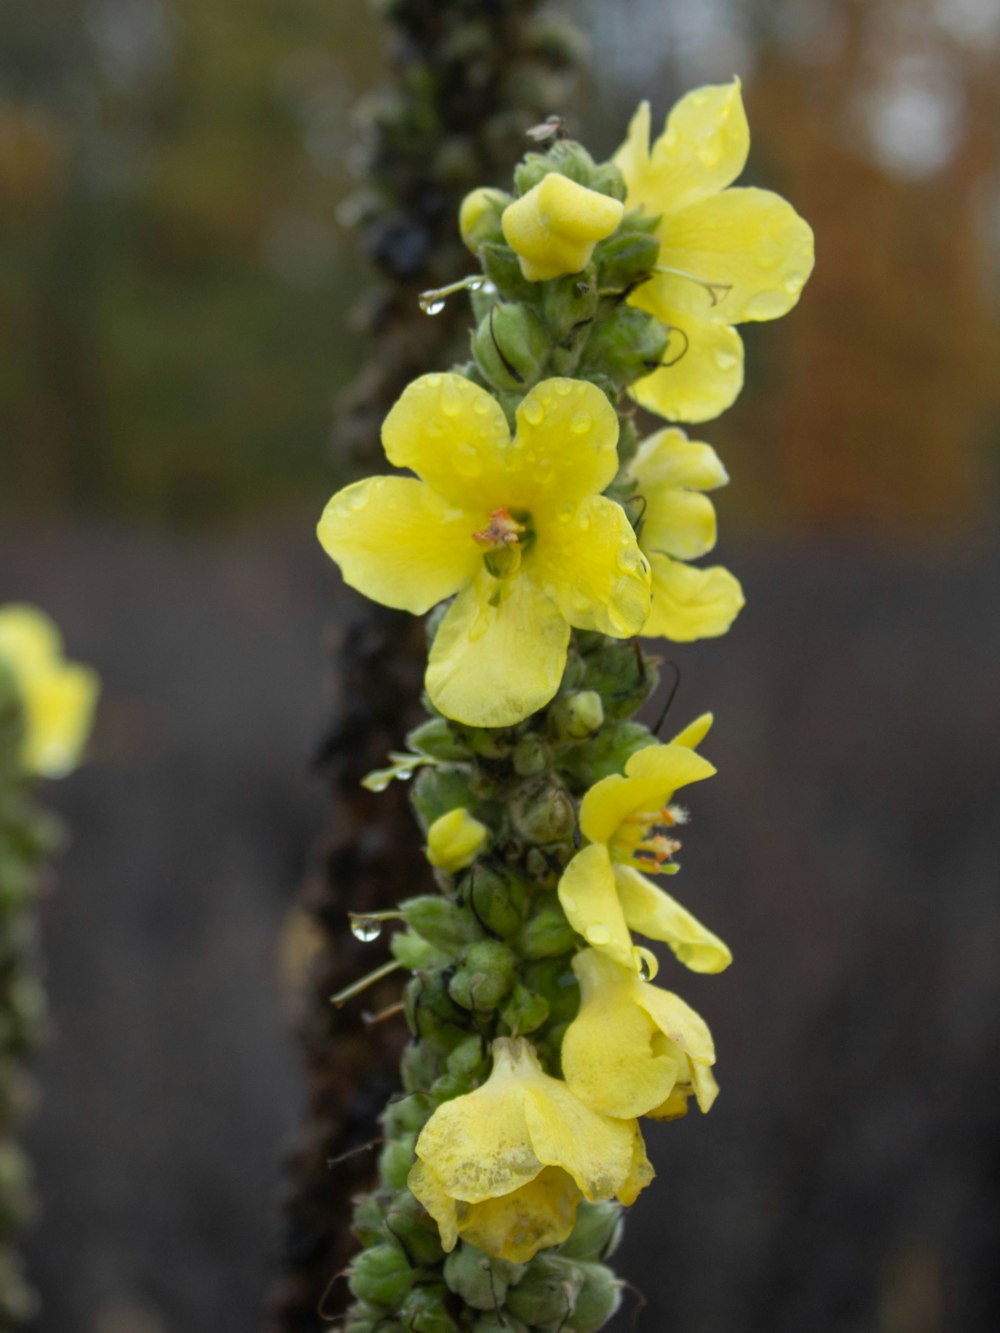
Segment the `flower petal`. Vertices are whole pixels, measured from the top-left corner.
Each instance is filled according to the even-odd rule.
[[[650,637],[665,637],[676,642],[688,642],[703,638],[716,637],[726,632],[746,602],[739,581],[722,566],[699,568],[677,562],[664,555],[652,553],[650,559],[653,577],[653,598],[651,612],[643,633]]]
[[[651,489],[643,494],[647,501],[640,528],[640,541],[643,549],[650,556],[655,553],[676,557],[686,560],[696,558],[712,549],[716,542],[717,530],[716,514],[712,501],[700,492],[668,487]]]
[[[617,1199],[627,1207],[634,1203],[639,1194],[655,1178],[655,1171],[647,1156],[644,1140],[637,1120],[634,1124],[633,1156],[629,1175],[618,1192]]]
[[[712,1037],[707,1025],[701,1017],[677,995],[650,984],[639,982],[637,987],[636,1000],[664,1035],[694,1061],[703,1065],[712,1065],[715,1060],[715,1049]]]
[[[695,749],[709,732],[714,722],[714,715],[710,712],[705,712],[696,718],[671,739],[670,744],[687,746],[688,748]]]
[[[689,92],[670,110],[664,130],[648,154],[643,151],[649,135],[649,105],[641,104],[630,126],[626,142],[614,158],[626,179],[628,207],[644,206],[648,214],[672,213],[694,201],[724,190],[743,171],[749,148],[749,132],[741,96],[739,79],[728,84],[702,87]]]
[[[704,320],[666,306],[656,298],[656,279],[637,289],[629,299],[631,303],[654,314],[673,329],[667,359],[672,363],[662,366],[630,387],[629,393],[641,406],[668,419],[695,423],[716,417],[734,402],[743,385],[743,344],[737,331],[727,325]]]
[[[728,190],[719,195],[690,205],[671,217],[661,243],[660,264],[729,290],[713,292],[686,278],[668,274],[656,277],[661,300],[672,308],[723,324],[780,318],[795,305],[814,266],[814,242],[812,230],[787,201],[771,191],[749,188]]]
[[[336,493],[326,506],[316,531],[325,550],[340,566],[345,582],[377,602],[420,615],[470,582],[481,567],[481,553],[472,538],[476,520],[417,479],[398,477],[376,477],[359,481]]]
[[[634,753],[626,763],[625,776],[613,775],[598,782],[584,795],[580,810],[580,827],[585,837],[598,844],[607,843],[626,817],[638,810],[656,810],[667,802],[680,786],[712,776],[716,770],[709,762],[686,746],[651,744]]]
[[[554,517],[568,504],[602,492],[619,469],[617,447],[619,429],[617,414],[604,393],[590,382],[565,378],[552,378],[541,382],[526,395],[516,412],[516,434],[508,469],[527,490],[515,502],[533,511],[536,520],[542,512]]]
[[[398,467],[411,468],[436,491],[460,507],[478,509],[485,513],[510,501],[504,499],[504,485],[511,446],[510,434],[502,408],[491,393],[458,374],[426,374],[409,384],[386,417],[382,430],[382,441],[388,460]]]
[[[607,1200],[615,1196],[630,1174],[632,1165],[633,1139],[632,1127],[628,1122],[600,1115],[586,1106],[560,1080],[548,1079],[544,1090],[534,1087],[525,1092],[524,1107],[533,1149],[538,1158],[547,1165],[558,1166],[570,1174],[585,1197],[591,1202]]]
[[[728,474],[716,451],[706,443],[689,439],[685,432],[675,427],[666,427],[643,440],[628,468],[629,474],[645,492],[661,487],[677,487],[698,491],[711,491],[729,483]]]
[[[632,867],[617,865],[614,869],[617,890],[623,913],[629,929],[649,938],[665,942],[679,961],[693,971],[700,973],[719,973],[732,962],[732,953],[722,940],[705,927],[670,895],[652,883]]]
[[[580,1191],[570,1175],[556,1167],[545,1167],[535,1179],[509,1194],[474,1204],[459,1201],[455,1206],[459,1232],[465,1241],[493,1257],[516,1263],[527,1263],[539,1249],[556,1245],[567,1239],[574,1226]]]
[[[595,630],[619,639],[640,633],[647,619],[650,605],[650,581],[648,565],[622,506],[600,495],[588,497],[540,530],[537,547],[531,554],[534,573],[559,607],[566,620],[576,629]]]
[[[527,570],[498,581],[481,569],[473,583],[462,591],[438,628],[430,653],[425,683],[434,706],[449,718],[474,726],[497,727],[514,725],[546,704],[557,691],[565,666],[570,627]],[[501,583],[500,599],[496,607],[488,601]]]
[[[428,1164],[418,1159],[409,1172],[407,1183],[410,1190],[438,1225],[443,1249],[448,1252],[454,1249],[458,1238],[456,1202],[445,1188],[439,1176]]]
[[[512,1192],[536,1177],[543,1165],[532,1150],[525,1116],[521,1083],[512,1077],[493,1077],[470,1094],[460,1096],[438,1106],[420,1133],[415,1150],[418,1158],[430,1167],[441,1189],[453,1198],[473,1203]]]
[[[632,943],[618,899],[613,868],[607,848],[598,842],[583,849],[574,856],[565,869],[558,885],[559,900],[572,927],[592,945],[626,968],[634,968]]]

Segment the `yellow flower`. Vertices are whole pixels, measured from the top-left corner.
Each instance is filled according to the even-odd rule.
[[[493,1044],[493,1070],[487,1082],[475,1091],[444,1103],[436,1109],[415,1143],[417,1160],[409,1175],[408,1186],[438,1224],[444,1249],[451,1251],[460,1237],[488,1254],[517,1263],[529,1261],[539,1249],[561,1243],[571,1233],[579,1200],[632,1202],[653,1177],[636,1120],[603,1117],[580,1102],[562,1082],[545,1074],[529,1041],[501,1038]]]
[[[729,478],[719,458],[710,445],[690,440],[678,428],[666,428],[643,441],[627,472],[645,503],[638,528],[639,543],[651,566],[653,594],[651,614],[642,632],[649,637],[661,636],[682,642],[724,634],[745,602],[738,580],[722,566],[698,568],[683,563],[711,551],[716,539],[716,519],[713,504],[702,492],[725,485]]]
[[[489,835],[486,826],[472,816],[465,807],[458,807],[441,816],[432,823],[428,831],[427,858],[431,865],[451,874],[472,864]]]
[[[688,93],[670,112],[664,131],[650,149],[650,111],[648,103],[640,104],[615,160],[625,176],[628,208],[642,207],[648,215],[658,215],[659,273],[636,289],[629,300],[675,329],[667,357],[676,361],[638,382],[631,391],[641,406],[674,420],[697,422],[716,416],[734,401],[743,383],[743,345],[732,324],[778,318],[794,306],[814,264],[813,235],[809,226],[778,194],[755,188],[727,188],[743,169],[749,148],[749,135],[738,79],[727,85],[706,87]]]
[[[392,464],[413,469],[422,478],[376,477],[349,486],[332,497],[319,524],[319,541],[340,565],[346,582],[376,601],[418,614],[457,593],[435,634],[425,680],[432,703],[445,715],[472,726],[498,727],[516,724],[555,695],[564,669],[571,625],[625,639],[641,630],[649,611],[650,572],[622,507],[600,494],[617,472],[617,416],[603,393],[589,382],[550,378],[532,389],[517,408],[517,435],[512,439],[501,407],[488,392],[456,374],[431,374],[411,383],[388,415],[383,428],[383,445]]]
[[[502,216],[503,235],[518,256],[523,276],[529,281],[541,281],[579,272],[587,266],[597,242],[609,236],[616,230],[624,211],[624,205],[618,200],[583,186],[558,172],[550,172],[523,196],[507,207]]]
[[[715,768],[692,749],[711,722],[707,717],[691,725],[670,745],[653,744],[633,754],[626,763],[624,776],[613,775],[599,781],[584,796],[580,810],[580,829],[590,844],[574,856],[563,873],[557,892],[571,926],[592,946],[626,968],[637,968],[630,930],[666,943],[678,959],[693,971],[708,973],[724,970],[733,957],[726,945],[669,895],[649,882],[641,871],[654,874],[674,873],[678,868],[671,858],[680,845],[674,836],[675,828],[686,816],[669,802],[679,787],[714,775]]]
[[[28,772],[52,778],[64,776],[76,766],[90,732],[99,688],[98,676],[91,668],[63,660],[61,636],[51,619],[29,605],[13,604],[0,608],[0,663],[7,664],[22,700],[25,723],[21,762]]]
[[[601,1114],[624,1118],[645,1115],[666,1120],[686,1113],[688,1098],[693,1092],[703,1113],[709,1110],[718,1092],[711,1067],[715,1061],[714,1043],[706,1023],[680,997],[642,980],[632,968],[626,968],[592,948],[576,955],[572,965],[581,985],[580,1011],[565,1033],[562,1049],[562,1065],[567,1086],[583,1101]]]

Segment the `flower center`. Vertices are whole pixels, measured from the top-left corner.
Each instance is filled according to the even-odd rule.
[[[666,806],[657,811],[639,811],[625,818],[615,832],[609,844],[609,850],[613,859],[650,874],[675,873],[678,868],[671,858],[681,845],[680,841],[669,836],[669,832],[680,821],[677,816],[683,813]]]
[[[513,514],[504,506],[491,511],[489,524],[483,529],[472,532],[473,541],[484,551],[483,559],[486,569],[494,577],[500,579],[515,573],[520,566],[522,555],[533,540],[534,535],[530,527],[530,515],[520,512]]]

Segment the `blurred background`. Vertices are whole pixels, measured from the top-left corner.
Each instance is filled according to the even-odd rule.
[[[650,1332],[990,1333],[1000,1326],[1000,1295],[989,1274],[1000,1236],[1000,978],[996,813],[1000,790],[1000,540],[1000,12],[994,0],[563,0],[591,41],[590,74],[568,122],[598,156],[613,151],[640,96],[659,118],[688,86],[743,76],[754,142],[745,182],[779,189],[815,226],[819,264],[798,309],[779,324],[747,328],[748,388],[725,418],[697,431],[721,450],[734,482],[720,497],[720,558],[743,578],[749,605],[726,640],[671,650],[682,671],[678,723],[710,706],[719,719],[708,749],[721,774],[700,796],[684,870],[685,900],[732,944],[737,962],[726,976],[683,983],[717,1035],[723,1096],[710,1116],[650,1132],[660,1182],[635,1207],[621,1266],[648,1302],[635,1327]],[[43,910],[55,1033],[41,1071],[44,1096],[29,1134],[44,1206],[28,1254],[44,1303],[41,1333],[174,1333],[259,1327],[277,1254],[278,1156],[295,1126],[301,1091],[278,939],[322,822],[324,796],[309,767],[337,686],[326,678],[327,646],[353,605],[312,537],[316,515],[347,467],[330,446],[332,404],[365,352],[348,314],[367,279],[341,205],[354,187],[355,103],[382,77],[382,35],[372,9],[326,0],[4,0],[0,59],[0,599],[37,601],[63,625],[71,655],[97,665],[106,684],[91,765],[47,793],[72,830]]]

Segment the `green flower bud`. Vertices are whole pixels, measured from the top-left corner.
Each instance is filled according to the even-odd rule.
[[[431,1091],[435,1104],[439,1105],[456,1097],[464,1095],[473,1090],[474,1080],[466,1074],[445,1073],[434,1082]]]
[[[469,1306],[476,1310],[491,1311],[503,1306],[508,1289],[524,1275],[527,1267],[503,1260],[488,1257],[471,1245],[460,1243],[444,1262],[444,1279],[449,1289],[457,1295]]]
[[[426,1093],[440,1073],[441,1053],[425,1042],[413,1041],[407,1045],[401,1058],[401,1078],[403,1086],[407,1091],[415,1094]]]
[[[570,838],[575,826],[575,810],[568,792],[556,778],[547,775],[521,784],[512,796],[509,810],[511,822],[517,834],[527,842],[544,844]]]
[[[543,1025],[548,1018],[550,1010],[548,1002],[543,995],[532,992],[519,983],[501,1012],[501,1017],[514,1035],[521,1035],[533,1032]]]
[[[399,1329],[394,1320],[391,1324],[387,1322],[384,1310],[364,1303],[355,1306],[350,1312],[345,1327],[345,1333],[387,1333],[391,1329]]]
[[[400,906],[400,911],[408,926],[434,947],[450,954],[456,953],[465,946],[475,941],[481,934],[471,914],[445,898],[432,895],[423,895],[403,902]]]
[[[567,951],[563,951],[561,956],[542,959],[531,963],[524,971],[524,983],[530,990],[545,997],[550,1007],[550,1020],[561,1024],[569,1022],[576,1016],[579,1006],[579,988],[566,956]]]
[[[454,1002],[449,992],[450,966],[414,977],[407,986],[405,995],[408,1021],[412,1030],[425,1042],[434,1046],[443,1053],[448,1053],[467,1036],[468,1017]]]
[[[443,764],[431,767],[423,767],[412,783],[411,801],[425,834],[434,821],[451,810],[463,806],[474,806],[475,802],[470,787],[470,770],[464,765]]]
[[[419,1132],[429,1117],[433,1109],[427,1097],[422,1095],[404,1095],[389,1102],[381,1116],[381,1120],[387,1137],[391,1139],[402,1134]]]
[[[482,1038],[478,1035],[469,1037],[460,1043],[447,1057],[448,1073],[464,1079],[472,1080],[479,1079],[484,1072],[488,1059],[489,1048]]]
[[[604,720],[604,711],[600,694],[593,690],[587,690],[560,695],[548,710],[547,719],[549,728],[556,740],[562,742],[580,741],[592,735],[600,729]]]
[[[447,963],[447,954],[443,953],[419,935],[408,931],[395,933],[390,940],[390,951],[395,959],[411,972],[421,972]]]
[[[597,1333],[617,1311],[621,1304],[623,1283],[607,1268],[599,1264],[587,1264],[579,1265],[585,1279],[576,1297],[572,1320],[573,1333]]]
[[[462,963],[451,978],[448,989],[452,999],[465,1009],[479,1013],[495,1009],[509,992],[514,980],[516,960],[509,948],[497,941],[485,940],[469,947]]]
[[[511,756],[512,762],[516,773],[521,776],[534,776],[548,769],[552,762],[552,750],[545,740],[535,732],[528,732],[520,739]]]
[[[542,289],[542,306],[546,322],[553,337],[560,341],[567,338],[573,331],[581,329],[594,319],[599,303],[597,274],[593,264],[578,273],[568,275],[545,283]]]
[[[578,375],[582,378],[604,377],[620,388],[626,387],[643,378],[659,367],[666,357],[670,334],[664,325],[654,317],[632,306],[622,304],[610,315],[592,326],[578,366]]]
[[[492,385],[501,390],[524,390],[535,384],[541,376],[550,348],[549,336],[544,324],[522,303],[498,303],[492,306],[490,312],[480,323],[472,337],[472,351],[480,371]]]
[[[522,928],[518,941],[519,952],[527,959],[532,960],[555,957],[571,952],[578,946],[577,936],[560,907],[546,907],[537,912]]]
[[[571,1326],[577,1296],[584,1283],[584,1275],[579,1265],[556,1256],[541,1253],[532,1260],[522,1280],[508,1295],[505,1308],[532,1327]]]
[[[519,1320],[514,1319],[506,1313],[499,1315],[494,1313],[480,1316],[471,1327],[473,1333],[530,1333],[528,1326]]]
[[[628,721],[604,729],[591,740],[570,752],[561,762],[562,769],[582,788],[588,788],[604,777],[621,774],[628,759],[639,750],[656,742],[653,734],[641,723]]]
[[[625,196],[624,183],[620,171],[611,164],[598,166],[584,146],[576,141],[566,139],[555,142],[545,154],[529,152],[514,170],[514,181],[517,194],[521,196],[527,193],[552,171],[563,175],[583,186],[622,200]]]
[[[579,1205],[573,1230],[570,1236],[560,1247],[560,1253],[565,1257],[583,1261],[594,1262],[609,1257],[619,1245],[623,1229],[622,1207],[614,1202],[589,1203],[585,1201]]]
[[[379,1161],[379,1178],[383,1185],[394,1190],[405,1189],[407,1177],[415,1159],[414,1151],[417,1135],[409,1132],[384,1144]]]
[[[624,229],[625,223],[618,231],[595,248],[594,261],[598,267],[601,292],[625,292],[649,278],[659,260],[660,243],[657,237],[643,230]]]
[[[527,899],[526,887],[511,875],[485,864],[479,864],[472,867],[462,882],[461,888],[473,915],[485,930],[504,939],[512,938],[520,928]]]
[[[383,1238],[382,1222],[383,1218],[382,1210],[374,1194],[363,1194],[355,1198],[351,1230],[363,1246],[370,1246]]]
[[[659,678],[655,666],[628,641],[620,641],[594,635],[584,651],[587,684],[601,693],[606,720],[617,721],[625,719],[651,695],[657,686]]]
[[[402,1327],[415,1333],[458,1333],[459,1325],[445,1310],[447,1292],[445,1286],[436,1284],[412,1288],[399,1311]]]
[[[486,275],[496,288],[501,298],[516,301],[532,301],[535,297],[535,287],[523,277],[517,255],[505,241],[503,244],[484,243],[479,250],[479,257]],[[480,318],[488,312],[483,311]]]
[[[440,717],[430,719],[408,733],[406,743],[408,748],[442,761],[461,761],[468,758],[468,751],[447,719]]]
[[[391,1309],[397,1309],[411,1288],[416,1275],[399,1246],[386,1243],[367,1248],[357,1255],[348,1271],[348,1284],[353,1295],[359,1299]]]
[[[434,1266],[440,1264],[444,1255],[437,1225],[414,1196],[407,1191],[400,1191],[387,1211],[384,1220],[385,1231],[402,1248],[412,1264]]]
[[[512,201],[511,196],[497,189],[482,187],[474,190],[464,198],[459,210],[459,229],[463,242],[469,250],[476,253],[484,243],[503,244],[503,235],[500,223],[501,214]]]

